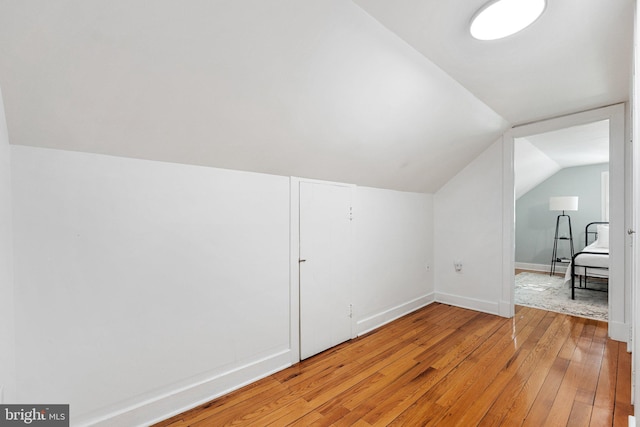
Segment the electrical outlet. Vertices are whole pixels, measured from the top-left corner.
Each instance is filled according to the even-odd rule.
[[[455,260],[454,263],[454,267],[456,272],[461,272],[462,270],[462,261],[460,260]]]

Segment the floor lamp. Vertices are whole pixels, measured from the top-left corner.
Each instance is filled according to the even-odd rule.
[[[552,257],[551,264],[550,275],[553,276],[555,272],[556,264],[559,263],[569,264],[574,255],[573,237],[572,234],[571,219],[569,215],[565,214],[565,211],[578,211],[578,196],[571,196],[569,197],[550,197],[549,204],[549,209],[552,211],[562,211],[562,214],[558,215],[556,220],[556,224]],[[570,246],[570,252],[571,256],[569,259],[558,257],[558,242],[568,241]],[[558,235],[562,217],[566,217],[567,221],[569,236]]]

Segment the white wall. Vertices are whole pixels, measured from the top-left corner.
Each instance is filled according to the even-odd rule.
[[[289,179],[283,177],[18,146],[13,146],[14,209],[17,361],[19,377],[18,401],[28,402],[71,403],[72,420],[78,425],[142,405],[139,409],[111,420],[109,425],[132,425],[149,422],[149,417],[194,403],[288,364],[289,360]]]
[[[358,335],[407,313],[434,300],[433,267],[433,196],[425,194],[401,192],[362,187],[358,187],[356,194],[355,224],[356,228],[357,276],[355,315]]]
[[[436,300],[442,302],[500,315],[500,301],[502,293],[503,234],[502,171],[502,139],[500,139],[474,160],[435,194],[434,216],[435,220],[435,278]],[[462,270],[457,273],[454,268],[454,261],[462,261]]]
[[[10,150],[1,91],[0,94],[0,403],[4,398],[6,402],[14,401],[15,387],[15,361],[14,300],[14,291],[12,245],[13,241],[12,232],[12,213],[11,190],[10,159]]]
[[[640,206],[640,162],[640,145],[637,136],[640,131],[640,115],[638,109],[640,105],[640,82],[636,70],[640,70],[640,36],[638,29],[640,22],[640,9],[636,3],[634,18],[634,34],[633,67],[635,71],[632,75],[631,111],[632,115],[630,122],[632,141],[631,149],[632,153],[632,198],[633,202],[630,207],[632,212],[631,219],[631,228],[637,232],[631,236],[633,246],[632,283],[630,284],[631,308],[632,352],[632,402],[637,409],[640,399],[640,270],[640,265],[638,245],[638,234],[640,230],[640,216],[637,211]]]
[[[72,424],[143,425],[181,411],[288,365],[297,356],[297,340],[289,334],[295,319],[289,278],[290,242],[290,179],[285,177],[20,146],[11,147],[14,211],[18,401],[71,403]],[[357,188],[355,211],[357,262],[354,305],[359,334],[433,301],[433,196],[369,188]]]

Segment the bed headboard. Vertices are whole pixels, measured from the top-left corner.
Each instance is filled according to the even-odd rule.
[[[590,233],[593,237],[593,241],[597,240],[598,234],[597,229],[597,225],[607,225],[610,223],[608,222],[590,222],[585,228],[585,246],[589,246],[589,239]]]

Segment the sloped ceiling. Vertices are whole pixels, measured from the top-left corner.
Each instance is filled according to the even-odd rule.
[[[294,0],[202,0],[145,2],[138,0],[17,0],[0,2],[0,77],[11,143],[330,180],[409,191],[434,192],[516,122],[626,99],[628,80],[621,83],[611,78],[629,74],[600,54],[599,25],[590,37],[598,49],[589,52],[571,50],[576,38],[554,30],[545,40],[556,38],[556,47],[543,45],[531,52],[514,38],[508,45],[458,50],[461,36],[443,32],[423,46],[395,24],[410,25],[406,17],[394,24],[379,10],[384,3],[399,5],[389,13],[433,12],[427,19],[441,27],[467,20],[478,2],[426,0],[417,11],[418,2],[357,1],[364,9],[349,0],[304,1]],[[585,71],[575,79],[592,86],[596,77],[602,77],[594,89],[563,88],[565,73],[558,61],[569,54]],[[526,97],[539,88],[530,81],[513,77],[533,65],[555,91],[536,94],[537,104]],[[602,2],[597,12],[615,16],[630,1],[616,0]],[[438,53],[448,46],[467,66],[451,65]],[[505,88],[483,79],[490,69],[505,81]],[[623,34],[632,13],[607,31]],[[624,43],[615,47],[627,61],[631,58]],[[579,0],[593,5],[598,0]]]
[[[562,168],[605,163],[609,163],[609,120],[595,122],[530,136],[523,138],[543,152]]]
[[[613,104],[628,100],[630,90],[634,4],[634,0],[548,0],[545,12],[534,24],[522,31],[504,39],[487,42],[475,40],[469,35],[469,24],[474,14],[489,0],[353,0],[369,13],[434,62],[512,124],[516,125]]]
[[[515,193],[516,200],[562,169],[570,167],[609,163],[609,120],[600,121],[516,139],[514,145]]]

